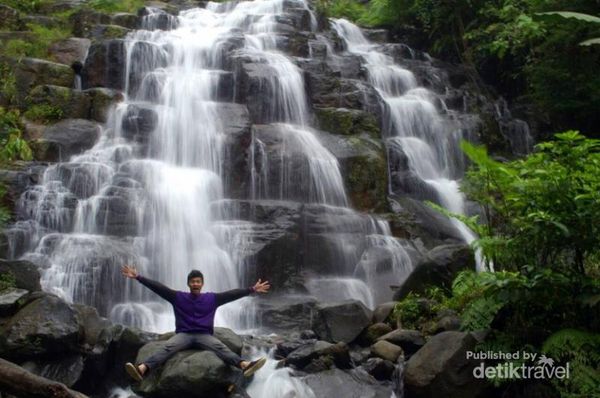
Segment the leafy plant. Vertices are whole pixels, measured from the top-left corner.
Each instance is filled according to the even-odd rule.
[[[580,330],[572,329],[562,329],[551,335],[542,345],[542,352],[544,352],[554,359],[562,363],[569,363],[571,369],[570,378],[552,380],[559,390],[562,397],[573,397],[592,396],[597,393],[600,382],[600,335],[596,333],[592,333]]]
[[[25,117],[33,121],[44,123],[49,123],[53,121],[60,120],[63,116],[63,111],[59,108],[55,106],[47,104],[39,104],[30,106],[24,114]]]

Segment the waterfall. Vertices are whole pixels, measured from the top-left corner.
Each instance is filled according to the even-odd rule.
[[[359,55],[364,59],[370,82],[376,89],[385,103],[386,127],[384,134],[387,138],[388,150],[402,153],[408,161],[408,169],[434,193],[433,197],[420,187],[412,187],[425,196],[420,198],[437,202],[450,211],[455,213],[464,214],[464,197],[460,191],[456,177],[461,176],[464,170],[456,165],[462,164],[458,143],[462,137],[460,129],[442,118],[435,105],[436,97],[433,92],[417,85],[417,81],[413,73],[394,63],[391,57],[378,51],[377,46],[369,42],[358,27],[345,19],[333,20],[333,27],[346,44],[348,52]],[[452,218],[453,223],[465,241],[470,244],[477,236],[461,222]],[[483,263],[477,253],[477,268],[482,271]]]

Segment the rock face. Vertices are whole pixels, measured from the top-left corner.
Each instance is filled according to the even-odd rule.
[[[20,105],[26,105],[26,98],[31,88],[41,85],[52,85],[66,87],[71,87],[74,81],[75,73],[71,67],[62,64],[39,59],[25,57],[18,60],[14,59],[6,59],[6,61],[14,73],[16,82],[16,103]]]
[[[7,324],[3,326],[0,341],[0,351],[5,357],[15,359],[30,358],[75,352],[78,342],[80,329],[77,319],[76,312],[63,301],[54,296],[46,295],[30,303],[13,316]]]
[[[321,304],[317,306],[317,313],[312,322],[312,328],[321,339],[333,342],[342,342],[349,343],[353,341],[370,322],[371,318],[371,311],[367,308],[359,301],[349,301],[339,304]]]
[[[41,139],[36,142],[34,148],[38,158],[48,161],[68,161],[71,156],[82,152],[92,147],[98,139],[100,134],[100,124],[84,119],[67,119],[46,128]]]
[[[429,252],[423,262],[417,265],[405,282],[395,294],[393,299],[400,300],[410,292],[423,292],[427,286],[438,285],[449,286],[455,275],[462,269],[472,269],[474,266],[474,258],[471,248],[463,244],[455,244],[451,245],[443,245],[436,247]]]
[[[415,353],[406,364],[405,373],[405,385],[407,398],[442,396],[451,398],[465,397],[463,398],[475,397],[480,393],[485,385],[484,382],[473,377],[473,369],[477,364],[474,360],[466,360],[466,352],[474,349],[477,341],[470,333],[447,331],[431,337],[424,347]]]
[[[32,263],[28,261],[11,261],[0,259],[0,274],[5,275],[9,273],[15,278],[15,288],[26,290],[30,292],[39,291],[41,290],[40,281],[40,275],[36,266]]]
[[[375,379],[370,380],[355,373],[347,373],[338,369],[333,369],[304,377],[303,381],[311,387],[316,397],[335,397],[362,398],[389,398],[391,389],[382,387],[376,383]]]
[[[89,52],[82,70],[82,85],[84,89],[95,87],[102,87],[123,90],[125,83],[124,71],[125,69],[125,52],[124,41],[120,39],[114,39],[112,40],[107,40],[94,44],[90,47]]]
[[[76,63],[83,64],[91,44],[91,40],[84,38],[74,37],[59,41],[50,45],[49,50],[48,50],[51,57],[57,62],[68,65],[72,65]]]

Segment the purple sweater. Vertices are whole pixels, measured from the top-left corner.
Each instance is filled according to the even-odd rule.
[[[213,334],[214,319],[216,310],[219,306],[246,296],[254,292],[254,288],[236,289],[220,293],[202,293],[197,295],[187,292],[173,290],[156,281],[138,275],[136,279],[164,299],[171,303],[174,309],[176,324],[176,333],[184,332],[189,333],[202,333]]]

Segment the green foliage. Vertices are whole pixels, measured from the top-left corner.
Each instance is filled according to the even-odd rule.
[[[32,158],[32,153],[26,141],[21,138],[21,129],[22,127],[19,118],[19,112],[15,110],[6,111],[3,107],[0,107],[0,164],[5,164],[18,159],[29,160]]]
[[[56,1],[53,0],[2,0],[0,3],[25,13],[36,13],[41,11],[44,6],[50,5]]]
[[[16,78],[13,71],[8,65],[4,63],[0,63],[0,97],[3,103],[10,104],[15,101],[17,93],[16,82]]]
[[[419,321],[422,316],[422,307],[419,303],[419,296],[411,292],[402,300],[396,304],[391,315],[391,320],[395,323],[399,321],[404,329],[417,329]]]
[[[13,273],[9,271],[7,272],[0,273],[0,291],[6,290],[6,289],[15,287],[16,285],[16,279]]]
[[[475,166],[467,175],[463,190],[483,206],[488,221],[487,228],[480,228],[478,232],[484,234],[478,244],[486,258],[493,261],[497,269],[519,270],[523,267],[551,267],[558,270],[584,272],[585,257],[598,252],[600,245],[600,141],[586,138],[577,132],[571,131],[555,135],[556,140],[538,145],[535,152],[526,159],[505,163],[500,163],[490,159],[485,150],[463,142],[463,149]]]
[[[110,12],[134,12],[143,7],[145,2],[142,0],[90,0],[87,5],[99,11]]]
[[[321,15],[333,18],[345,18],[354,21],[361,19],[364,16],[366,9],[364,5],[354,0],[318,0],[316,6],[317,12]]]
[[[43,123],[50,123],[54,121],[60,120],[63,116],[63,111],[59,108],[55,106],[48,104],[39,104],[30,106],[24,114],[26,118],[31,120]]]
[[[597,393],[600,382],[600,335],[591,333],[585,331],[572,329],[562,329],[550,336],[542,345],[542,351],[554,359],[562,363],[570,362],[571,371],[571,377],[560,380],[552,380],[561,392],[561,396],[566,397],[590,397]]]

